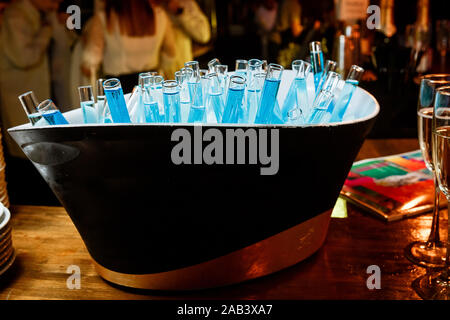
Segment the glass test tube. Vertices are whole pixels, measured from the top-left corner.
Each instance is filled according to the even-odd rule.
[[[38,112],[37,108],[39,104],[35,96],[33,91],[30,91],[23,94],[18,97],[20,102],[23,107],[26,114],[30,122],[33,126],[40,120],[44,117]]]
[[[335,72],[329,72],[322,89],[315,99],[313,105],[313,109],[308,121],[308,123],[313,124],[318,124],[326,122],[328,108],[330,104],[334,98],[336,93],[336,88],[341,78],[339,74]]]
[[[221,64],[218,58],[215,58],[211,60],[208,63],[208,72],[210,73],[214,73],[215,71],[215,66],[220,65],[221,65]]]
[[[277,101],[277,96],[281,80],[281,78],[284,68],[280,65],[275,64],[271,63],[268,67],[267,72],[262,91],[261,99],[258,111],[256,116],[255,123],[260,124],[269,124],[273,121],[273,117],[275,112],[275,108]]]
[[[98,79],[96,83],[97,97],[97,122],[100,123],[112,123],[111,113],[110,113],[105,94],[103,86],[104,79]]]
[[[228,66],[226,65],[216,65],[215,68],[215,73],[217,73],[219,80],[220,84],[224,94],[223,95],[224,102],[225,104],[226,93],[225,95],[228,85]]]
[[[230,78],[230,82],[228,90],[227,98],[223,115],[222,119],[222,123],[237,123],[238,121],[240,111],[243,106],[245,90],[246,80],[243,76],[233,76]]]
[[[331,111],[331,117],[330,122],[338,122],[342,121],[349,104],[354,93],[364,72],[364,69],[356,65],[352,65],[352,66],[347,77],[343,88],[334,107]]]
[[[208,88],[206,108],[207,115],[207,119],[211,119],[209,122],[221,123],[224,110],[223,90],[220,84],[218,76],[216,73],[211,73],[207,75],[208,81]]]
[[[311,70],[311,64],[302,60],[296,60],[292,62],[292,69],[295,73],[295,77],[292,82],[289,90],[283,105],[282,112],[283,121],[286,123],[295,124],[302,124],[307,117],[310,111],[307,88],[307,77]]]
[[[337,68],[337,62],[335,61],[330,60],[326,60],[324,70],[321,78],[319,84],[317,92],[320,92],[322,88],[323,84],[327,77],[329,71],[331,71],[335,72]]]
[[[154,76],[150,73],[145,73],[147,74],[142,74],[141,78],[142,88],[142,99],[144,112],[145,122],[148,123],[157,123],[164,122],[164,116],[160,116],[160,112],[158,104],[156,100],[153,95],[152,87],[154,80]]]
[[[60,111],[55,105],[52,100],[48,99],[40,103],[37,108],[38,111],[45,120],[51,125],[60,125],[69,124],[69,123],[65,117],[64,117]]]
[[[97,113],[95,109],[95,103],[92,86],[79,86],[78,89],[80,101],[80,104],[83,116],[83,120],[85,124],[90,123],[96,123],[98,118]]]
[[[181,122],[180,89],[178,82],[174,80],[167,80],[163,82],[163,93],[165,113],[165,122],[172,123],[177,123]]]
[[[108,104],[111,114],[112,119],[114,123],[131,123],[123,92],[120,81],[121,80],[114,78],[104,81],[103,85]]]
[[[248,65],[248,60],[238,59],[235,64],[235,75],[241,76],[247,79]]]
[[[239,120],[239,123],[253,123],[257,113],[259,103],[258,98],[261,89],[260,84],[261,84],[255,76],[257,74],[262,72],[262,66],[263,62],[258,59],[252,59],[248,61],[248,74],[246,100],[246,107],[242,116]]]

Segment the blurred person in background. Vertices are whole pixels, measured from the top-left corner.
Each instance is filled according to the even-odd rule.
[[[18,99],[19,94],[32,90],[40,101],[51,98],[51,83],[50,68],[48,58],[53,33],[51,19],[51,14],[56,12],[61,0],[15,0],[5,9],[0,31],[0,107],[4,142],[6,147],[5,157],[6,165],[6,179],[8,183],[8,193],[12,204],[60,205],[48,186],[14,141],[5,132],[8,128],[27,123],[28,119]]]
[[[104,9],[94,15],[83,37],[82,72],[88,77],[97,74],[102,66],[102,74],[104,78],[116,77],[120,79],[124,93],[131,92],[133,88],[138,82],[138,74],[146,71],[157,70],[161,72],[165,70],[171,70],[174,63],[175,53],[174,36],[171,22],[163,8],[155,1],[143,0],[131,0],[127,1],[117,0],[107,0],[104,4]]]
[[[277,56],[279,47],[281,43],[281,39],[279,33],[276,32],[276,26],[278,11],[278,0],[263,0],[261,1],[256,1],[255,22],[258,27],[258,32],[261,38],[262,56],[265,59],[269,61],[276,61]]]
[[[19,94],[32,90],[40,101],[51,98],[51,80],[48,56],[53,33],[51,25],[51,13],[55,13],[59,6],[61,0],[16,0],[5,9],[0,32],[0,101],[2,125],[4,129],[27,123],[28,119],[18,99]],[[23,153],[7,134],[3,134],[9,155],[25,158]]]
[[[74,108],[78,107],[78,104],[73,104],[70,99],[70,91],[72,86],[70,73],[71,71],[70,67],[72,52],[72,48],[77,38],[76,31],[67,29],[66,22],[69,17],[66,11],[68,4],[64,3],[59,7],[59,10],[52,13],[50,17],[50,21],[53,32],[53,39],[51,47],[50,58],[52,92],[55,103],[63,113]]]
[[[173,73],[183,67],[185,62],[194,60],[192,45],[192,41],[202,44],[206,44],[211,39],[211,28],[207,18],[198,5],[195,0],[170,0],[166,2],[165,8],[170,17],[174,27],[174,34],[176,50],[174,69],[169,71],[171,77],[173,77]]]

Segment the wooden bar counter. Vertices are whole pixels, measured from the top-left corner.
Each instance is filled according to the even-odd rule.
[[[396,222],[386,223],[353,206],[348,203],[348,218],[332,218],[326,243],[316,254],[301,263],[272,275],[240,284],[222,288],[191,292],[165,292],[145,291],[121,288],[110,284],[100,278],[95,271],[89,255],[75,227],[62,207],[12,206],[13,244],[17,253],[17,259],[12,268],[0,278],[0,300],[9,299],[421,299],[410,285],[415,279],[425,274],[426,270],[411,263],[403,256],[403,249],[410,241],[427,239],[431,222],[431,213]],[[392,139],[388,140],[366,140],[357,160],[410,151],[418,149],[418,142],[414,139]],[[381,270],[381,289],[368,290],[366,283],[368,277],[367,268],[371,265],[378,265]],[[81,289],[68,289],[66,282],[69,276],[67,270],[72,265],[79,266],[81,273]],[[447,219],[447,213],[444,209],[440,229],[444,231]],[[441,232],[442,237],[446,239],[446,232]]]

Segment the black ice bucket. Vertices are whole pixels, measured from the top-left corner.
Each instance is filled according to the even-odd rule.
[[[222,286],[266,275],[295,264],[316,252],[325,241],[331,213],[350,168],[379,111],[379,103],[368,93],[358,88],[350,104],[356,119],[337,124],[307,126],[207,125],[177,124],[171,125],[149,124],[121,124],[95,125],[83,124],[80,109],[65,113],[71,125],[59,126],[33,127],[29,124],[13,128],[8,131],[43,177],[66,209],[83,240],[101,277],[116,284],[137,288],[164,290],[189,290]],[[234,165],[226,146],[232,134],[244,134],[248,153],[244,159],[235,154]],[[183,155],[188,160],[189,153],[179,152],[182,135],[191,139],[191,164],[179,162]],[[222,138],[223,150],[218,149],[206,156],[213,140],[210,136]],[[247,141],[258,141],[258,150],[252,162],[252,145]],[[236,138],[234,148],[237,154],[242,141]],[[261,150],[272,157],[270,164],[261,154]],[[280,94],[285,96],[287,88],[282,87]],[[219,163],[211,163],[211,154]],[[224,159],[220,165],[220,155]]]

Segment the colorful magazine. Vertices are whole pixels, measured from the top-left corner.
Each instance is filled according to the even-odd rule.
[[[354,163],[341,192],[341,196],[350,201],[366,209],[387,221],[393,221],[419,214],[432,210],[434,199],[434,187],[432,174],[426,167],[420,150],[402,154],[373,159],[364,160]],[[440,203],[440,207],[445,207],[447,202],[441,194]]]

